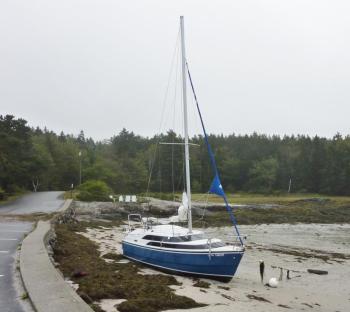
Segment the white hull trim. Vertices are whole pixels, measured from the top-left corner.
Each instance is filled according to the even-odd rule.
[[[178,251],[173,251],[172,249],[160,248],[154,248],[137,244],[132,243],[124,241],[122,241],[122,244],[126,244],[140,248],[157,251],[170,253],[174,253],[179,254],[177,253],[196,254],[239,254],[244,252],[243,250],[241,251],[217,251],[213,250],[209,251],[209,249],[196,252],[190,252],[186,251],[189,249],[178,249]]]

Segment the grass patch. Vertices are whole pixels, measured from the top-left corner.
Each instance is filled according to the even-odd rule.
[[[29,299],[29,296],[27,292],[26,292],[22,294],[21,297],[22,300],[26,300]]]
[[[350,198],[343,198],[342,200],[338,199],[325,199],[321,200],[307,199],[292,201],[287,201],[283,203],[277,202],[280,206],[271,208],[242,208],[234,209],[234,213],[239,224],[249,224],[290,223],[350,223]],[[224,208],[220,207],[205,216],[205,222],[211,226],[231,225],[226,211]]]
[[[248,205],[245,207],[234,208],[234,213],[239,224],[247,224],[245,225],[276,223],[280,224],[285,223],[350,223],[350,197],[346,196],[329,196],[317,194],[291,194],[269,195],[242,193],[236,194],[227,194],[228,201],[232,204]],[[217,226],[227,226],[232,224],[223,205],[223,199],[215,195],[199,194],[192,194],[192,201],[203,202],[208,201],[209,206],[203,220],[201,217],[204,211],[200,208],[193,209],[193,224],[198,227]],[[156,217],[167,217],[177,213],[176,208],[161,211],[155,207],[151,207],[149,214]],[[215,206],[216,203],[221,205]]]
[[[78,194],[79,196],[79,191],[75,190],[68,190],[70,191],[66,191],[64,194],[64,198],[65,200],[70,199],[77,200]]]
[[[154,312],[169,309],[179,309],[199,307],[204,305],[196,302],[193,299],[176,295],[169,285],[177,285],[179,284],[173,276],[157,274],[155,275],[144,275],[138,274],[140,266],[133,263],[108,263],[101,258],[96,244],[74,231],[81,231],[85,224],[62,224],[56,226],[57,241],[54,247],[54,253],[55,261],[60,264],[60,268],[65,277],[69,278],[74,282],[79,284],[79,288],[78,293],[84,298],[88,298],[94,301],[105,299],[128,299],[117,306],[120,312]],[[81,277],[74,277],[74,272],[78,271],[85,272],[88,274]],[[99,309],[92,307],[97,311]]]
[[[25,190],[10,194],[5,194],[7,193],[3,192],[1,197],[0,200],[0,206],[3,205],[10,203],[14,201],[25,194],[29,192],[27,191],[23,191]]]
[[[269,195],[258,194],[250,193],[243,193],[229,194],[228,192],[227,197],[228,201],[233,204],[286,204],[297,201],[301,201],[313,199],[329,199],[336,202],[340,202],[344,201],[349,202],[350,200],[350,196],[331,196],[319,194],[305,193],[301,194],[299,193],[291,194]],[[197,201],[206,201],[207,197],[207,194],[192,194],[192,200]],[[208,196],[208,201],[214,203],[223,203],[222,198],[212,194]]]

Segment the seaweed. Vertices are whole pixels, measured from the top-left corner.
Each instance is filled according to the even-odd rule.
[[[77,226],[68,224],[56,225],[56,229],[57,240],[54,246],[54,257],[65,277],[69,278],[75,283],[79,284],[79,288],[78,292],[85,300],[94,302],[103,299],[128,299],[117,306],[118,310],[122,312],[134,311],[155,312],[167,309],[180,309],[200,307],[205,305],[196,302],[190,298],[176,295],[169,285],[181,285],[173,276],[160,274],[148,275],[137,274],[141,266],[134,263],[108,263],[101,258],[99,253],[97,244],[74,231],[83,231],[86,224]],[[76,277],[73,273],[78,271],[87,272],[84,276]],[[100,310],[92,305],[96,312]]]
[[[192,285],[195,287],[205,288],[209,288],[210,287],[210,283],[200,280],[195,280],[195,283]]]

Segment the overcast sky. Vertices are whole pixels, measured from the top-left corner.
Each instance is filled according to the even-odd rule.
[[[27,119],[32,126],[46,127],[53,130],[76,134],[83,128],[86,135],[98,139],[110,138],[124,127],[142,135],[152,135],[158,131],[165,91],[178,30],[179,16],[183,14],[185,19],[187,57],[190,65],[208,131],[212,133],[229,133],[304,134],[332,137],[336,132],[349,135],[350,97],[350,2],[334,0],[246,0],[242,1],[184,0],[133,1],[81,0],[34,1],[0,0],[0,114],[10,114]],[[190,110],[191,133],[198,131],[198,120],[194,120]]]

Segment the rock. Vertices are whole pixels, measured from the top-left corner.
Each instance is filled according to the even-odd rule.
[[[307,269],[307,272],[313,274],[323,275],[327,275],[328,273],[328,271],[322,270],[311,269]]]
[[[278,280],[274,277],[272,279],[271,277],[268,283],[269,286],[273,288],[277,288],[278,284]]]
[[[72,277],[78,278],[83,277],[87,275],[88,275],[88,273],[83,271],[76,270],[76,272],[75,270],[72,274]]]
[[[85,293],[84,292],[80,292],[79,294],[80,296],[86,303],[91,304],[93,303],[93,301],[90,296],[89,296]]]

